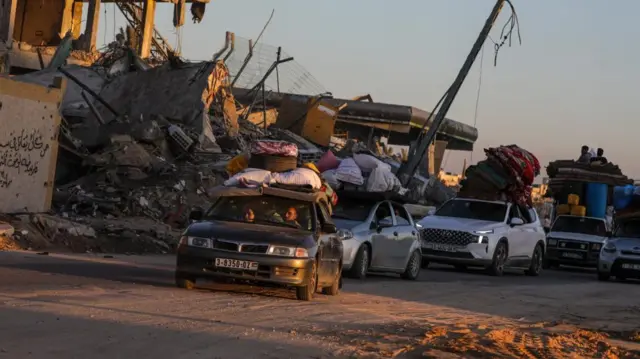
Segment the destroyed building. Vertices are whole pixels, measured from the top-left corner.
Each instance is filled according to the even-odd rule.
[[[24,12],[32,4],[26,0],[7,0],[0,4],[0,51],[3,71],[13,76],[2,78],[0,105],[0,127],[12,123],[12,131],[4,131],[5,141],[21,131],[32,138],[37,133],[44,136],[39,142],[49,150],[42,156],[34,147],[31,153],[13,154],[32,160],[39,155],[40,177],[27,176],[28,170],[0,169],[0,194],[17,199],[2,211],[19,215],[14,218],[17,237],[24,237],[29,247],[39,248],[51,244],[62,244],[75,250],[133,252],[167,252],[172,250],[192,208],[209,205],[206,188],[222,183],[227,176],[225,166],[232,157],[246,150],[248,143],[259,138],[279,139],[297,144],[300,163],[317,161],[323,153],[345,141],[356,139],[383,157],[388,154],[373,149],[373,139],[386,137],[390,144],[406,145],[413,139],[429,116],[426,112],[412,107],[351,99],[339,99],[297,86],[296,94],[265,87],[265,82],[273,72],[282,74],[293,59],[278,50],[272,65],[252,75],[255,80],[235,82],[244,69],[249,68],[254,50],[250,40],[247,52],[237,51],[235,34],[226,32],[224,46],[212,55],[212,61],[190,63],[171,49],[153,27],[154,1],[146,1],[142,7],[132,2],[116,2],[130,24],[127,31],[101,52],[96,51],[95,41],[100,1],[90,0],[87,25],[83,30],[76,18],[84,6],[82,2],[51,0],[46,6],[57,6],[54,10],[40,7]],[[421,197],[429,196],[424,187],[434,183],[426,178],[438,170],[445,149],[471,150],[477,137],[477,129],[448,119],[440,130],[420,176],[416,176]],[[46,28],[60,29],[56,34],[43,31],[32,17],[44,16],[42,10],[61,15],[47,18]],[[184,22],[185,1],[174,3],[174,25],[179,26]],[[192,2],[192,16],[201,20],[206,2]],[[45,183],[41,190],[31,192],[22,184]],[[395,169],[400,163],[395,158],[386,158]]]

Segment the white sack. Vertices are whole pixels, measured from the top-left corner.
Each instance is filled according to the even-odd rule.
[[[246,184],[253,185],[257,185],[268,184],[272,183],[272,173],[267,170],[252,168],[248,168],[244,170],[233,176],[224,182],[224,186],[238,186],[242,180]]]
[[[380,192],[397,191],[401,188],[401,184],[397,177],[388,169],[384,167],[376,167],[371,173],[367,180],[366,189],[369,192]]]
[[[322,178],[333,188],[337,189],[341,186],[337,178],[337,170],[335,169],[331,169],[333,170],[328,170],[322,173]]]
[[[340,164],[336,172],[336,178],[340,181],[353,184],[358,186],[363,184],[364,180],[362,172],[356,163],[353,158],[345,158]]]
[[[288,172],[274,173],[272,174],[272,178],[275,183],[283,184],[288,185],[294,185],[303,186],[308,185],[315,189],[321,189],[322,183],[320,177],[316,172],[310,169],[306,168],[297,168]]]
[[[353,158],[355,162],[362,171],[367,173],[371,172],[376,168],[381,167],[385,168],[390,171],[392,166],[382,161],[371,155],[367,154],[354,154]]]

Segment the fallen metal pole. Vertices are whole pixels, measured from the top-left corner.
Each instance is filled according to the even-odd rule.
[[[411,179],[415,174],[436,134],[463,83],[489,34],[506,0],[497,0],[493,9],[464,63],[452,85],[448,90],[443,102],[426,134],[421,138],[419,142],[409,150],[409,160],[401,165],[397,173],[397,175],[403,187],[407,187]]]
[[[83,91],[82,93],[81,91],[81,95],[87,104],[90,110],[96,118],[99,123],[103,125],[105,124],[105,122],[95,107],[86,94],[87,93]]]
[[[119,113],[107,102],[100,96],[90,88],[87,86],[74,76],[64,69],[60,67],[58,70],[92,96],[102,104],[111,112],[117,117],[119,116]]]

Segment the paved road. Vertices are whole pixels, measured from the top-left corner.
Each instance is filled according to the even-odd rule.
[[[459,272],[443,268],[424,270],[418,281],[410,282],[393,277],[378,276],[362,281],[345,280],[344,293],[337,297],[319,296],[314,302],[298,302],[291,291],[280,289],[261,289],[248,286],[207,284],[192,292],[173,288],[172,257],[154,257],[70,255],[41,255],[25,252],[1,252],[0,261],[0,358],[131,358],[145,356],[161,358],[250,358],[401,357],[440,357],[441,352],[426,355],[425,347],[438,348],[450,352],[461,345],[450,341],[458,335],[469,343],[469,336],[497,338],[493,351],[503,357],[545,357],[540,348],[553,346],[547,334],[519,334],[523,330],[570,325],[613,331],[625,338],[640,327],[640,284],[596,282],[594,272],[572,270],[548,271],[535,279],[515,273],[497,279],[477,272]],[[591,336],[586,341],[602,340]],[[477,346],[489,347],[486,341]]]

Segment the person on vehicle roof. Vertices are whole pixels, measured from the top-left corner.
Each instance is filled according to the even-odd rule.
[[[583,145],[581,148],[581,154],[577,162],[582,163],[590,163],[591,157],[592,157],[589,151],[589,146]]]
[[[285,223],[296,226],[297,228],[301,228],[301,226],[298,222],[297,220],[298,216],[297,210],[293,207],[289,207],[285,214]]]
[[[596,156],[591,158],[590,161],[593,162],[599,162],[603,164],[609,163],[608,162],[607,158],[603,155],[604,152],[602,148],[599,148],[598,147]]]

